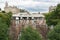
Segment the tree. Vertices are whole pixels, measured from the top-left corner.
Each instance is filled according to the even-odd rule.
[[[2,11],[2,13],[7,13],[4,11]]]
[[[39,33],[34,29],[30,27],[27,27],[29,28],[24,29],[21,34],[20,40],[41,40],[41,37]]]
[[[9,15],[4,13],[0,13],[0,40],[9,40],[9,38],[8,34],[9,36],[8,31],[10,26],[9,22],[10,24],[11,19],[11,15],[9,13]],[[9,19],[9,20],[8,21],[8,19]]]
[[[12,12],[9,12],[9,14],[8,12],[6,16],[8,16],[7,21],[8,26],[10,26],[11,22],[10,22],[12,18]]]
[[[0,22],[0,40],[8,40],[8,30],[7,32],[8,28],[8,25],[2,22]]]
[[[55,28],[51,30],[48,34],[48,39],[51,40],[60,40],[60,22],[54,27]]]
[[[59,22],[60,18],[60,4],[59,4],[55,7],[57,8],[53,10],[55,11],[49,12],[49,13],[45,15],[46,21],[49,26],[51,25],[55,25],[54,26]]]

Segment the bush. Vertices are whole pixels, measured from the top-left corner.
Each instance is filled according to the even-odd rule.
[[[4,11],[2,11],[2,13],[7,13]]]
[[[21,34],[20,40],[41,40],[41,37],[39,33],[34,29],[30,27],[27,27],[29,28],[24,29]]]
[[[48,33],[48,38],[51,40],[60,40],[60,22],[54,27],[55,28]]]
[[[10,28],[10,24],[9,24],[11,20],[11,15],[10,14],[8,15],[9,14],[0,13],[0,40],[9,40],[8,31],[9,26]],[[9,19],[9,20],[8,21],[8,19]]]

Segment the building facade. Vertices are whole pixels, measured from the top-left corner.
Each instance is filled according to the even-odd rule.
[[[53,10],[56,9],[56,6],[50,6],[49,8],[49,12],[55,11]]]
[[[22,25],[22,23],[26,25],[28,25],[30,22],[32,26],[33,24],[35,27],[35,24],[46,25],[46,21],[44,17],[44,15],[37,13],[31,13],[33,14],[29,13],[25,12],[27,13],[21,13],[13,14],[12,17],[13,15],[12,19],[15,20],[16,20],[16,24],[17,24],[21,23]]]
[[[20,12],[20,8],[19,10],[16,6],[11,7],[13,6],[9,6],[7,2],[5,4],[4,10],[6,13],[10,12],[15,13],[19,13]]]

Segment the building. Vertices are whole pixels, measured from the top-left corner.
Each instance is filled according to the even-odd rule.
[[[24,12],[26,13],[21,13],[13,14],[12,17],[13,15],[12,19],[17,21],[15,22],[18,24],[20,23],[18,22],[23,23],[26,25],[30,23],[32,24],[32,25],[37,23],[38,24],[42,25],[46,25],[46,22],[44,18],[44,15],[37,13],[30,13]],[[45,22],[45,23],[44,24],[44,22]]]
[[[50,6],[49,8],[49,12],[55,11],[53,10],[56,9],[56,6]]]
[[[19,13],[20,12],[20,8],[19,10],[16,6],[11,7],[13,6],[9,6],[7,2],[5,4],[4,10],[6,13],[10,12],[15,13]]]

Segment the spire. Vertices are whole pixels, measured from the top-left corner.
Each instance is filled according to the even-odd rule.
[[[8,2],[6,0],[5,7],[8,7]]]

